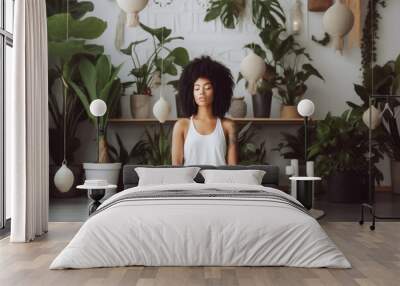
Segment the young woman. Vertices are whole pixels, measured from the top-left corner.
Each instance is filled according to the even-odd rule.
[[[188,118],[179,119],[174,126],[172,140],[172,164],[175,165],[233,165],[237,164],[238,159],[237,142],[237,136],[234,121],[224,118],[226,112],[228,111],[233,93],[234,82],[230,70],[223,65],[207,56],[195,59],[185,67],[180,79],[179,86],[179,93],[184,110]]]

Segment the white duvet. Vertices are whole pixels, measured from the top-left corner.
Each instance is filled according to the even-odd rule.
[[[108,267],[135,265],[156,266],[281,266],[349,268],[350,264],[341,252],[323,230],[315,219],[296,208],[287,204],[255,199],[212,198],[154,199],[121,202],[110,206],[110,203],[131,192],[162,190],[201,190],[205,188],[214,188],[232,190],[261,190],[275,194],[279,194],[293,201],[296,200],[280,191],[260,186],[221,184],[182,184],[176,185],[137,187],[126,190],[115,195],[103,203],[99,208],[109,207],[89,218],[72,240],[51,264],[50,269]]]

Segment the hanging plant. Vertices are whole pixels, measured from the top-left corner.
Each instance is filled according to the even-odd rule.
[[[204,20],[206,22],[212,21],[219,17],[225,28],[234,29],[236,25],[239,21],[241,15],[245,9],[245,0],[212,0],[208,9],[207,8],[207,13]]]
[[[379,23],[380,18],[381,20],[381,15],[379,14],[378,7],[381,6],[382,8],[386,7],[386,0],[370,0],[368,4],[367,13],[364,25],[363,32],[363,36],[361,42],[362,69],[363,81],[363,85],[366,86],[368,85],[368,73],[371,67],[376,61],[377,57],[376,50],[376,41],[379,37],[378,38],[377,34]]]

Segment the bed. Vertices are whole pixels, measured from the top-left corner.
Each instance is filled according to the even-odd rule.
[[[140,265],[149,266],[276,266],[350,268],[350,263],[327,235],[315,219],[311,217],[301,204],[290,196],[272,187],[263,185],[225,184],[212,184],[196,183],[144,186],[136,186],[132,178],[136,175],[131,173],[127,179],[124,169],[124,182],[128,188],[105,201],[99,208],[84,224],[72,240],[50,265],[50,269],[109,267]]]

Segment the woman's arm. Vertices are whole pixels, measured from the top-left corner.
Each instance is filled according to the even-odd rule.
[[[226,160],[228,165],[237,165],[238,161],[238,154],[237,135],[236,126],[234,122],[231,120],[226,119],[225,122],[226,129],[228,141],[227,151]]]
[[[184,138],[185,124],[184,120],[180,119],[175,123],[173,130],[172,139],[171,158],[172,156],[172,165],[183,165],[184,157]]]

